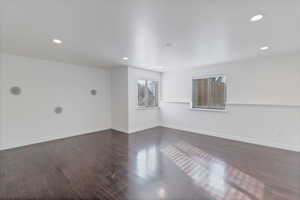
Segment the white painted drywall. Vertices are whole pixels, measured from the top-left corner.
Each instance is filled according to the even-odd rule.
[[[105,69],[79,66],[24,57],[9,55],[2,55],[1,74],[1,85],[0,87],[2,91],[0,100],[2,117],[1,122],[1,149],[5,149],[15,147],[61,138],[107,129],[111,128],[110,103],[110,71]],[[19,96],[14,96],[9,93],[9,89],[13,86],[20,86],[23,93]],[[54,113],[55,106],[62,106],[64,110],[62,114],[58,115]],[[97,89],[98,93],[95,97],[90,94],[90,89]]]
[[[253,143],[300,151],[300,105],[300,94],[297,90],[297,86],[300,85],[300,55],[289,55],[277,57],[270,57],[219,65],[197,68],[193,70],[165,73],[162,77],[162,101],[159,109],[151,109],[141,110],[136,108],[137,98],[137,79],[144,79],[161,80],[160,73],[128,67],[120,67],[109,70],[85,67],[4,54],[0,58],[0,149],[5,149],[40,142],[111,128],[127,133],[133,132],[161,125],[168,127]],[[185,102],[191,100],[191,76],[204,75],[208,74],[226,74],[228,82],[228,112],[191,111],[188,104],[182,103],[169,103],[165,101]],[[8,93],[11,86],[20,86],[23,91],[22,96],[14,96]],[[53,110],[55,106],[61,106],[65,109],[62,115],[56,115]],[[98,89],[98,96],[91,96],[88,92],[94,88]]]
[[[154,108],[142,109],[137,108],[138,91],[137,86],[137,81],[141,79],[148,80],[155,80],[159,82],[160,84],[161,74],[162,73],[130,67],[128,69],[128,95],[129,99],[128,104],[129,102],[129,131],[130,133],[139,131],[150,128],[156,127],[161,125],[160,116],[160,111],[158,108]]]
[[[3,85],[3,81],[2,74],[3,76],[2,67],[2,54],[0,54],[0,149],[1,151],[2,141],[2,118],[3,110],[2,105],[3,107],[2,103],[2,99],[1,97],[3,96],[2,91],[3,90],[1,86]]]
[[[288,149],[300,151],[300,93],[298,88],[300,85],[300,54],[289,55],[268,57],[219,65],[195,68],[193,70],[164,73],[162,77],[162,98],[164,101],[161,105],[161,114],[163,126],[186,130],[211,135],[248,142]],[[191,96],[192,86],[191,82],[193,76],[204,75],[209,74],[223,74],[227,76],[228,96],[227,112],[193,111],[189,109],[189,104],[175,103],[169,103],[172,101],[191,101]]]
[[[111,69],[111,112],[112,110],[111,117],[112,117],[111,121],[112,129],[113,129],[126,133],[128,133],[128,83],[128,68],[126,67],[116,67]]]

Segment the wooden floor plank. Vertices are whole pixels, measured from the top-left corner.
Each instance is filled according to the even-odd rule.
[[[160,127],[155,128],[129,135],[111,130],[33,145],[0,152],[0,199],[151,199],[175,199],[228,200],[300,200],[300,153],[255,145],[196,134]]]

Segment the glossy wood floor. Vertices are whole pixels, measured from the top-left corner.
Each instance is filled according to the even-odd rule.
[[[130,135],[123,134],[112,130],[86,135],[0,152],[0,199],[143,199],[224,200],[300,200],[300,153],[286,151],[248,144],[158,127]]]

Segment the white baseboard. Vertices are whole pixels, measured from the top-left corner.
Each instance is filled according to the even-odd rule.
[[[171,125],[162,125],[162,127],[170,128],[184,131],[189,132],[200,134],[204,135],[217,137],[232,140],[242,142],[259,145],[275,148],[287,150],[291,151],[300,152],[300,144],[299,146],[295,146],[284,144],[276,143],[267,141],[263,141],[253,138],[238,136],[228,134],[212,132],[211,131],[196,129],[185,128],[177,126]]]
[[[134,129],[128,132],[123,130],[112,129],[112,130],[116,130],[125,133],[129,134],[138,132],[157,127],[159,126],[169,128],[200,134],[205,135],[217,137],[231,140],[259,145],[276,148],[293,151],[298,152],[300,152],[300,146],[295,146],[277,143],[275,143],[267,141],[262,141],[254,138],[244,137],[227,134],[217,133],[205,130],[195,129],[185,128],[177,126],[171,125],[158,125],[156,126],[144,128]],[[48,142],[60,139],[62,139],[79,136],[107,130],[110,130],[110,128],[106,129],[103,129],[99,130],[91,131],[87,133],[76,134],[68,136],[62,137],[57,137],[49,139],[37,140],[33,142],[24,144],[16,144],[4,145],[0,146],[0,151],[2,150],[6,150],[21,147],[27,146],[40,143]]]
[[[117,128],[111,128],[111,130],[113,130],[124,133],[129,134],[131,133],[126,130],[121,129]]]
[[[153,126],[140,128],[136,128],[129,131],[129,135],[130,134],[142,131],[153,128],[160,126],[162,125],[155,125]]]
[[[12,149],[22,147],[24,147],[36,144],[42,143],[49,142],[57,140],[69,138],[79,136],[91,134],[95,134],[94,133],[108,130],[112,130],[110,128],[106,128],[104,129],[96,130],[92,130],[85,133],[81,133],[73,134],[67,136],[57,137],[48,138],[38,139],[28,143],[9,144],[4,145],[0,145],[0,151]]]

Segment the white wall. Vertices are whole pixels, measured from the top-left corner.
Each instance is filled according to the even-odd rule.
[[[2,102],[2,98],[1,98],[3,95],[2,90],[3,90],[1,86],[3,85],[3,77],[2,79],[3,74],[2,69],[3,69],[2,65],[3,67],[2,58],[2,54],[0,54],[0,149],[1,151],[2,143],[2,126],[3,128],[2,121],[3,110],[2,106],[3,108]]]
[[[181,129],[216,136],[259,144],[300,151],[300,92],[297,91],[300,84],[300,55],[295,55],[276,56],[219,65],[195,68],[194,70],[165,73],[162,77],[162,97],[164,101],[161,106],[162,122],[163,126]],[[209,74],[223,74],[227,76],[228,96],[227,102],[228,102],[227,112],[195,111],[189,110],[189,104],[183,103],[171,103],[171,101],[190,101],[192,88],[192,76],[203,75]]]
[[[128,101],[128,68],[126,67],[116,67],[111,70],[111,97],[112,125],[112,129],[114,129],[123,132],[128,133]]]
[[[141,79],[150,80],[157,80],[160,84],[161,75],[159,72],[155,72],[147,70],[137,69],[138,68],[129,67],[128,70],[128,80],[129,112],[129,131],[130,133],[143,130],[146,129],[155,127],[161,125],[160,116],[160,110],[155,108],[143,109],[138,109],[137,106],[137,98],[138,100],[137,91],[137,81]]]
[[[113,68],[112,71],[98,68],[91,68],[10,55],[1,55],[0,60],[0,149],[5,149],[45,141],[111,128],[127,133],[154,127],[159,125],[237,140],[300,151],[300,94],[297,90],[297,86],[300,85],[300,55],[294,55],[262,58],[220,65],[201,67],[192,70],[164,73],[162,77],[162,96],[161,109],[151,109],[141,110],[136,108],[137,100],[137,79],[144,79],[160,80],[161,73],[127,67]],[[221,73],[227,75],[228,85],[228,112],[218,112],[190,111],[188,103],[171,103],[167,101],[181,101],[185,102],[191,100],[191,80],[192,76]],[[19,96],[12,96],[8,90],[13,86],[20,86],[24,92]],[[54,106],[61,106],[65,109],[62,115],[54,114]],[[93,88],[98,89],[98,96],[91,96],[89,92]]]
[[[4,149],[72,136],[111,128],[110,103],[110,71],[104,69],[70,65],[66,64],[10,55],[3,55],[1,66],[1,96],[0,100],[1,104],[1,143],[0,149]],[[20,86],[23,93],[19,96],[10,95],[9,90],[13,86]],[[54,107],[62,106],[64,110],[62,114],[58,115],[54,113]],[[89,94],[91,89],[97,89],[98,93],[95,97]]]

